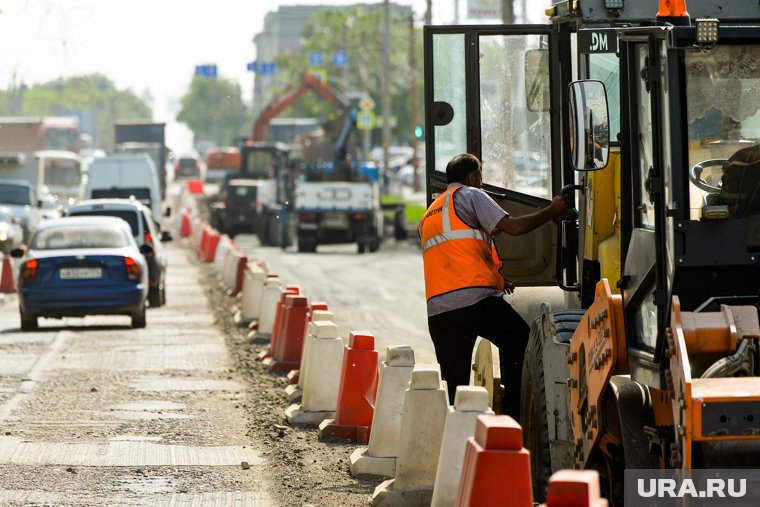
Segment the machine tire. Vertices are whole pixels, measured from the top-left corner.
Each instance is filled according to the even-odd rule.
[[[534,501],[541,502],[545,499],[545,494],[551,472],[551,456],[550,452],[546,396],[544,378],[542,349],[543,345],[543,327],[539,316],[532,324],[528,343],[525,353],[523,364],[521,384],[522,388],[521,411],[520,415],[525,447],[530,451],[531,475],[533,479],[533,489]]]
[[[316,241],[310,238],[298,238],[298,252],[303,253],[311,253],[316,252],[317,246]]]
[[[370,253],[374,253],[378,251],[380,247],[380,239],[378,238],[373,238],[369,243],[369,251]]]
[[[134,328],[146,328],[146,307],[143,305],[140,311],[136,314],[132,316],[131,327]]]
[[[26,314],[23,310],[20,310],[20,319],[21,323],[20,327],[21,331],[34,331],[38,329],[38,317],[31,317]]]
[[[366,246],[364,242],[360,241],[358,242],[357,253],[360,254],[364,254],[365,252]]]

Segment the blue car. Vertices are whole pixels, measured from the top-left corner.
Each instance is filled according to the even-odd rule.
[[[148,289],[148,270],[144,255],[150,253],[148,244],[139,249],[134,239],[129,224],[120,218],[102,216],[70,217],[41,222],[32,237],[27,251],[16,249],[10,253],[15,257],[23,257],[17,284],[22,331],[36,330],[38,326],[38,317],[59,318],[92,315],[127,315],[132,317],[132,328],[143,328],[146,324],[146,304]]]

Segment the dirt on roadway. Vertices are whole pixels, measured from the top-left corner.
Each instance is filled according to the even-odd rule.
[[[263,468],[272,498],[283,506],[310,506],[341,507],[370,505],[373,490],[384,478],[353,478],[349,470],[349,455],[359,444],[335,439],[319,442],[317,428],[288,424],[283,412],[291,403],[286,399],[284,391],[288,384],[286,373],[270,373],[255,357],[268,346],[254,343],[249,338],[247,329],[234,323],[232,308],[237,299],[229,297],[215,281],[216,277],[210,265],[199,263],[200,269],[210,282],[207,286],[208,296],[219,325],[225,333],[230,352],[236,359],[240,374],[250,382],[245,408],[250,414],[251,426],[248,431],[256,449],[267,462]]]

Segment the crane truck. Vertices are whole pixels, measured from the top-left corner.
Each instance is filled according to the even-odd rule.
[[[577,213],[518,238],[493,237],[504,263],[504,276],[518,283],[518,298],[534,294],[532,287],[545,287],[553,302],[535,298],[523,314],[532,326],[523,366],[521,421],[531,463],[535,499],[542,500],[550,473],[563,468],[594,469],[600,473],[604,495],[615,505],[623,505],[625,470],[668,468],[684,473],[696,469],[756,467],[760,460],[760,338],[758,282],[760,277],[760,96],[760,7],[756,3],[689,0],[642,1],[574,0],[557,2],[547,11],[551,25],[424,27],[428,202],[446,188],[444,167],[452,155],[467,151],[483,159],[484,189],[514,217],[547,205],[551,194],[568,193],[576,203]],[[475,366],[476,376],[488,366],[494,378],[502,361],[481,346]]]

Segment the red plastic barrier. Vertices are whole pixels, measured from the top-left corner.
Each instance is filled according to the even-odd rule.
[[[194,194],[200,194],[204,193],[204,185],[203,181],[199,180],[191,180],[187,182],[187,189],[189,193]]]
[[[355,331],[349,334],[349,343],[344,352],[335,421],[326,419],[319,427],[319,439],[332,437],[353,440],[367,445],[369,439],[378,383],[378,353],[375,349],[374,337],[371,333]]]
[[[192,230],[190,216],[191,211],[189,207],[182,210],[181,216],[180,235],[182,237],[190,237],[192,234]]]
[[[202,261],[205,261],[205,253],[207,248],[208,236],[211,229],[209,225],[205,225],[202,230],[198,248],[198,254]]]
[[[560,470],[552,475],[549,480],[546,502],[542,507],[608,507],[608,500],[601,498],[598,472],[591,470]]]
[[[315,302],[311,304],[304,327],[303,333],[302,346],[298,356],[298,361],[299,365],[296,367],[300,369],[300,362],[303,357],[306,341],[308,338],[308,325],[311,321],[312,317],[314,311],[321,310],[327,311],[329,309],[327,302]],[[288,373],[287,378],[290,384],[296,384],[299,382],[300,372],[297,368]]]
[[[3,258],[2,265],[2,270],[0,274],[0,293],[16,293],[17,288],[13,274],[13,267],[11,262],[11,258],[7,256]]]
[[[523,446],[522,429],[514,419],[505,415],[478,415],[474,437],[468,438],[456,503],[457,507],[493,506],[516,507],[531,507],[533,503],[529,453]]]
[[[243,253],[238,252],[240,256],[238,261],[237,268],[236,272],[235,285],[230,295],[234,296],[238,294],[242,291],[245,278],[245,274],[248,264],[248,258],[242,254]]]
[[[202,248],[203,253],[202,257],[204,261],[208,263],[213,262],[216,252],[217,247],[219,243],[221,236],[219,232],[209,227],[207,233],[207,238],[204,249]]]
[[[276,308],[272,334],[269,347],[258,355],[258,359],[264,360],[264,364],[268,365],[271,360],[274,351],[281,331],[282,317],[285,299],[289,295],[301,295],[300,286],[291,284],[286,286],[281,296]]]
[[[299,367],[304,336],[303,332],[309,313],[308,299],[303,296],[289,295],[285,297],[283,323],[280,336],[272,351],[272,361],[269,365],[270,371],[276,370],[287,371]]]

